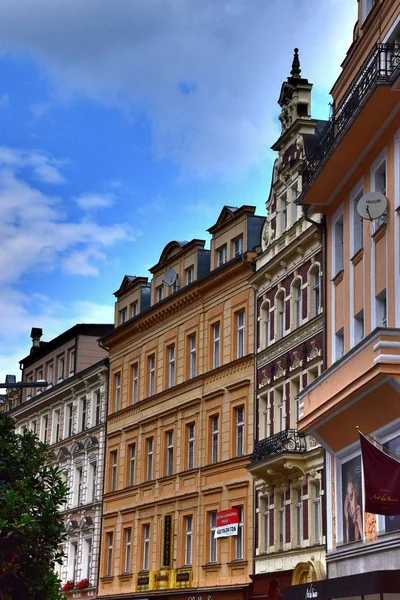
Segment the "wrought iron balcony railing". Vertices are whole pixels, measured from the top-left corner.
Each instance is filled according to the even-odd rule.
[[[306,451],[306,443],[305,436],[301,434],[295,429],[288,429],[277,433],[272,436],[256,442],[255,447],[250,459],[251,463],[261,462],[273,457],[275,457],[285,453],[301,453]]]
[[[364,63],[362,68],[351,84],[347,93],[342,100],[338,107],[334,107],[329,121],[323,130],[317,145],[312,154],[303,167],[303,194],[311,184],[316,174],[323,164],[328,155],[332,152],[335,143],[348,128],[352,120],[359,112],[369,96],[378,85],[391,84],[400,73],[400,44],[390,43],[378,43]]]

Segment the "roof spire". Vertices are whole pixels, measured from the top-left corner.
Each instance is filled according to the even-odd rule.
[[[298,52],[298,48],[294,48],[294,56],[292,64],[292,68],[290,73],[291,77],[300,77],[301,70],[300,67],[300,62]]]

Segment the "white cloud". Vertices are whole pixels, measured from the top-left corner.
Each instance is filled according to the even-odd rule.
[[[9,167],[13,169],[31,168],[34,178],[44,183],[57,184],[65,183],[65,177],[61,174],[60,169],[67,161],[57,160],[42,153],[35,151],[27,151],[4,147],[0,147],[0,167]]]
[[[282,81],[289,74],[293,48],[299,46],[303,75],[328,90],[332,84],[350,41],[357,8],[355,0],[168,0],[148,0],[144,2],[89,0],[44,0],[34,3],[30,0],[3,0],[0,6],[0,52],[27,52],[44,67],[55,85],[58,98],[68,99],[74,95],[86,95],[105,104],[122,108],[131,120],[145,112],[152,127],[154,153],[159,158],[169,158],[182,166],[186,173],[202,176],[218,173],[233,177],[263,159],[275,133],[271,115],[277,114],[276,101]]]
[[[106,208],[111,207],[114,203],[116,198],[115,194],[108,193],[100,194],[91,193],[87,193],[81,195],[75,199],[76,204],[83,210],[89,210],[97,208]]]

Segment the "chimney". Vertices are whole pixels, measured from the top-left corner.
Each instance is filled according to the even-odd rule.
[[[40,348],[40,339],[43,333],[41,328],[33,328],[32,327],[30,336],[32,340],[32,345],[30,353],[32,354],[34,352],[38,349]]]

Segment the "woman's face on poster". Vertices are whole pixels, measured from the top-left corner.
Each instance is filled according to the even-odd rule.
[[[358,502],[356,489],[353,482],[349,481],[347,485],[346,496],[348,504],[349,516],[354,524],[356,517],[357,506]]]

